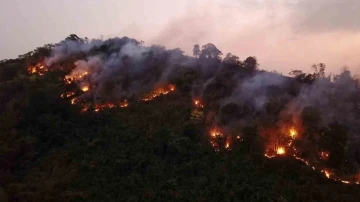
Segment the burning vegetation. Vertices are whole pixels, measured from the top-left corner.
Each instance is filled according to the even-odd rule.
[[[163,95],[167,95],[167,94],[172,92],[175,91],[175,85],[169,84],[171,85],[169,85],[165,87],[158,88],[149,93],[148,93],[144,96],[141,98],[141,100],[146,102],[151,100],[159,96]]]
[[[48,67],[44,64],[41,62],[37,63],[37,64],[33,66],[31,65],[27,67],[27,70],[29,74],[33,74],[37,75],[42,76],[48,71]]]
[[[61,68],[70,70],[66,76],[61,78],[64,84],[64,92],[61,97],[69,100],[72,105],[80,105],[83,113],[92,109],[96,112],[100,112],[105,109],[130,107],[130,102],[150,102],[161,96],[178,91],[183,94],[194,95],[191,100],[193,109],[191,113],[192,120],[198,124],[205,123],[207,130],[206,138],[215,151],[230,151],[244,144],[253,144],[258,141],[262,147],[261,153],[267,158],[286,157],[294,158],[304,163],[314,170],[320,171],[328,178],[345,183],[356,183],[360,182],[355,176],[358,171],[351,177],[343,177],[339,169],[347,160],[345,156],[345,145],[350,137],[354,138],[359,116],[356,108],[360,102],[358,86],[347,89],[346,96],[342,96],[342,88],[351,84],[352,80],[346,70],[333,81],[325,77],[321,68],[317,69],[314,74],[305,74],[297,71],[295,78],[291,78],[257,71],[257,60],[253,57],[248,58],[242,63],[235,58],[227,58],[226,63],[220,60],[221,52],[212,44],[205,45],[196,58],[186,59],[183,53],[174,50],[169,51],[159,47],[143,47],[139,42],[128,39],[122,39],[121,45],[115,46],[112,54],[107,56],[96,54],[97,46],[85,57],[79,57],[71,68]],[[28,67],[28,72],[32,74],[43,75],[52,68],[58,67],[61,61],[69,59],[70,55],[60,59],[54,56],[57,60],[49,59],[49,67],[43,63]],[[190,67],[166,68],[162,65],[170,61],[176,64],[183,64],[185,60]],[[323,105],[316,99],[319,93],[326,95],[328,106]],[[332,138],[341,133],[346,134],[347,139],[339,137],[341,144],[333,143]],[[332,157],[339,154],[344,154],[341,159]],[[355,106],[354,111],[349,111],[349,106]],[[341,101],[347,103],[343,105],[335,105]],[[343,112],[352,113],[352,116],[347,116]],[[360,162],[353,161],[357,166]]]

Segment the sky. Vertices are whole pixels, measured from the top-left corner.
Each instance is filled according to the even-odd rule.
[[[200,44],[213,43],[225,54],[229,52],[238,56],[243,60],[250,56],[256,56],[260,65],[260,69],[273,70],[286,74],[294,69],[300,69],[310,73],[312,64],[321,62],[327,64],[327,73],[338,73],[343,66],[348,66],[352,72],[360,74],[360,0],[354,0],[74,0],[33,0],[29,1],[19,0],[1,0],[0,5],[0,60],[14,58],[45,44],[58,42],[73,33],[81,37],[98,38],[120,37],[125,36],[145,41],[148,45],[152,44],[163,45],[170,49],[179,47],[191,56],[193,44]]]

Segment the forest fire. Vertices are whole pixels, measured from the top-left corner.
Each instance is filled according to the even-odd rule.
[[[73,73],[70,75],[65,76],[65,79],[64,79],[67,84],[71,84],[74,81],[79,81],[85,78],[86,75],[87,77],[88,73],[89,72],[85,71],[83,72],[79,72]]]
[[[127,100],[123,100],[125,101],[121,102],[117,105],[112,103],[96,104],[94,107],[94,111],[97,112],[98,112],[104,109],[109,109],[117,107],[121,108],[125,108],[129,106],[129,104]],[[85,104],[82,109],[82,112],[87,112],[91,104]]]
[[[120,63],[114,66],[119,67],[124,74],[120,73],[117,68],[109,70],[110,66],[104,66],[100,59],[89,59],[77,61],[70,74],[59,79],[67,85],[65,93],[61,97],[70,99],[72,105],[79,104],[82,112],[94,111],[99,112],[106,109],[117,108],[125,108],[129,106],[129,102],[123,99],[132,99],[133,96],[139,101],[147,102],[161,96],[166,95],[176,90],[176,86],[168,83],[164,85],[157,85],[151,89],[147,88],[155,83],[159,84],[158,78],[153,76],[151,72],[143,77],[139,72],[138,76],[131,75],[131,71],[127,72],[126,68],[131,67],[130,63]],[[210,123],[206,126],[213,125],[217,125],[210,129],[206,135],[213,148],[217,151],[230,150],[236,147],[238,141],[243,141],[249,144],[246,138],[248,134],[254,134],[253,137],[257,134],[258,126],[263,125],[258,123],[263,123],[254,119],[254,129],[247,129],[254,132],[247,132],[241,131],[248,125],[245,117],[250,116],[251,106],[251,99],[247,98],[250,102],[242,103],[242,98],[231,100],[232,103],[217,106],[217,99],[213,98],[218,96],[211,90],[205,89],[205,85],[200,82],[195,86],[200,88],[190,94],[196,93],[197,97],[193,97],[193,110],[192,115],[197,124]],[[302,122],[296,122],[300,117],[291,117],[297,114],[290,114],[289,119],[283,119],[281,123],[276,121],[281,117],[266,117],[266,122],[270,128],[262,140],[266,141],[263,146],[267,149],[264,155],[269,158],[273,158],[279,156],[285,156],[295,158],[313,169],[323,173],[328,178],[335,179],[338,173],[335,172],[331,173],[330,169],[319,165],[324,161],[329,159],[330,152],[326,151],[321,151],[321,148],[314,149],[307,153],[304,150],[301,140],[306,138],[306,131],[300,128]],[[42,75],[48,70],[43,64],[39,63],[37,65],[28,67],[28,73]],[[335,180],[347,183],[351,181],[336,178]],[[208,91],[217,96],[206,96]],[[207,107],[210,110],[203,110],[205,103]],[[238,135],[244,133],[245,133],[244,139]],[[205,95],[204,100],[198,95]],[[228,101],[224,96],[222,101]],[[119,73],[114,77],[112,73]],[[248,82],[245,77],[243,83]],[[272,112],[272,105],[269,105],[270,108]],[[267,78],[266,74],[265,76],[259,78]],[[213,115],[207,112],[212,111]],[[221,110],[217,109],[212,108],[221,108]],[[163,82],[168,80],[160,80]]]
[[[151,100],[159,96],[168,94],[169,93],[175,91],[175,85],[170,84],[169,86],[163,88],[159,88],[146,95],[142,98],[141,99],[141,100],[146,102]]]
[[[40,76],[43,76],[45,73],[46,71],[47,73],[48,69],[45,65],[40,62],[38,63],[34,66],[29,66],[27,69],[28,73],[31,74],[36,74]]]
[[[110,103],[106,103],[104,104],[99,104],[95,105],[94,109],[95,107],[94,111],[97,112],[106,108],[113,108],[116,106],[114,104]]]
[[[231,138],[227,136],[227,138],[224,134],[219,127],[213,127],[210,131],[210,141],[211,145],[215,148],[215,151],[219,151],[222,148],[227,150],[231,150]],[[241,137],[237,138],[240,139],[240,138]]]
[[[223,137],[223,133],[221,132],[220,131],[217,127],[215,127],[211,130],[210,131],[210,135],[212,138]]]
[[[171,92],[175,91],[175,85],[171,84],[164,88],[159,88],[151,92],[150,95],[146,96],[147,97],[140,99],[143,101],[149,101],[156,97],[157,97],[161,95],[165,95]],[[129,106],[129,102],[126,100],[116,104],[117,103],[114,103],[96,104],[94,107],[94,112],[98,112],[106,108],[115,108],[113,107],[125,108]],[[87,75],[87,71],[79,76],[73,77],[67,77],[65,80],[67,84],[71,84],[72,80],[81,78],[86,75]],[[72,96],[76,93],[72,92],[66,92],[61,95],[62,98],[67,98]],[[87,92],[91,90],[89,86],[85,85],[80,88],[82,92]],[[82,111],[82,112],[86,112],[89,108],[89,104],[83,106]],[[77,103],[77,98],[73,98],[72,100],[71,98],[71,104],[73,105]]]
[[[288,140],[287,147],[281,146],[277,146],[273,147],[269,147],[266,151],[264,155],[265,157],[269,158],[273,158],[279,156],[292,156],[299,161],[303,162],[306,166],[308,166],[313,169],[312,170],[320,172],[324,174],[326,178],[343,183],[348,184],[354,183],[356,184],[360,183],[359,179],[355,179],[351,180],[341,178],[341,177],[334,174],[330,169],[322,167],[320,164],[315,161],[310,160],[299,156],[297,148],[293,145],[291,144],[298,134],[297,130],[293,127],[289,130],[289,135],[292,139]],[[318,153],[318,158],[322,160],[326,160],[330,157],[330,152],[326,151],[322,151]]]
[[[214,127],[214,128],[210,130],[210,142],[213,147],[214,147],[216,151],[219,151],[219,146],[218,142],[219,138],[222,138],[223,137],[223,133],[221,132],[220,131],[218,127]]]

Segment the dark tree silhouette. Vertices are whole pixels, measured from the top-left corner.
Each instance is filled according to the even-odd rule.
[[[223,60],[223,63],[226,64],[230,65],[239,66],[241,65],[241,60],[240,62],[239,57],[230,53],[229,52]]]
[[[201,53],[200,48],[201,47],[197,44],[195,44],[193,50],[193,55],[196,59],[197,58],[200,56],[200,51]]]
[[[211,59],[212,59],[216,60],[221,61],[221,57],[222,53],[214,44],[210,43],[207,44],[203,46],[202,45],[201,55],[200,53],[200,58]]]
[[[75,34],[70,34],[69,36],[65,38],[65,40],[78,41],[85,41],[83,39],[79,37]]]
[[[326,65],[323,63],[318,63],[320,64],[316,64],[312,65],[312,69],[314,70],[314,74],[313,74],[315,78],[323,78],[325,77],[325,73]]]
[[[257,59],[253,56],[248,57],[244,62],[244,65],[247,70],[254,71],[257,69],[258,65]]]
[[[303,74],[303,71],[301,70],[291,70],[293,71],[289,72],[289,75],[296,77],[297,77]]]

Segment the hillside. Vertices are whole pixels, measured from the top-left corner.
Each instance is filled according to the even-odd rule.
[[[147,47],[140,41],[126,37],[104,40],[81,38],[75,35],[71,35],[63,41],[38,48],[15,59],[3,60],[0,64],[0,201],[292,201],[357,201],[360,196],[360,140],[360,85],[358,78],[345,68],[339,75],[325,75],[326,65],[322,63],[313,66],[314,73],[304,73],[299,70],[289,70],[291,78],[278,73],[260,70],[256,57],[252,56],[243,60],[230,53],[225,55],[212,44],[194,45],[194,57],[186,56],[181,49],[168,50],[164,47],[155,45]]]

